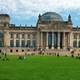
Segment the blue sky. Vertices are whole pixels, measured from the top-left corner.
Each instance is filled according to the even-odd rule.
[[[75,28],[77,25],[80,26],[80,0],[0,0],[0,13],[6,13],[10,15],[11,17],[11,23],[13,23],[17,25],[21,24],[23,25],[27,24],[25,25],[33,25],[35,26],[37,21],[38,15],[41,14],[45,13],[46,12],[54,12],[58,13],[62,16],[64,20],[67,20],[68,15],[71,14],[72,18],[72,21]]]

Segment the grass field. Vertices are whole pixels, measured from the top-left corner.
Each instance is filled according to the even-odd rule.
[[[63,57],[47,56],[29,56],[24,60],[19,60],[15,57],[10,57],[9,61],[4,61],[0,60],[0,80],[80,80],[80,60],[75,58],[67,57]]]

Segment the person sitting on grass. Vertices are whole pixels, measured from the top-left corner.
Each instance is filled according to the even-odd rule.
[[[73,59],[74,55],[74,51],[71,52],[71,56]]]
[[[23,60],[23,58],[20,54],[18,58],[18,59]]]
[[[77,54],[76,59],[80,59],[80,53],[78,53],[78,56]]]
[[[25,53],[24,55],[20,54],[18,55],[18,59],[22,60],[26,58],[26,57]]]
[[[57,57],[59,57],[59,53],[57,53]]]
[[[2,60],[4,61],[5,60],[9,60],[7,56],[7,52],[6,54],[5,52]]]

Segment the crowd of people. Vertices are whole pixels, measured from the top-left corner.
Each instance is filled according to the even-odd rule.
[[[18,54],[17,56],[19,60],[27,59],[26,58],[26,56],[31,55],[31,56],[35,55],[35,53],[29,54],[26,53],[22,54]],[[5,52],[1,52],[0,55],[0,59],[4,61],[9,60],[8,54]],[[80,59],[80,54],[79,53],[75,56],[74,55],[74,51],[72,51],[71,54],[72,59],[74,57],[77,57],[75,58]],[[41,49],[40,49],[38,53],[38,55],[45,55],[45,50]],[[58,53],[53,53],[53,55],[59,57],[61,55]],[[46,55],[52,55],[52,53],[46,53]],[[69,55],[64,55],[67,57]]]

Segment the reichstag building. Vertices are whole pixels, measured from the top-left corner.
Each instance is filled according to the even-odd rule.
[[[16,26],[15,24],[11,24],[10,21],[11,20],[9,15],[7,14],[0,14],[0,52],[5,51],[8,53],[12,54],[12,53],[14,54],[27,52],[28,50],[28,52],[35,51],[37,52],[38,50],[51,51],[63,51],[67,50],[65,51],[75,50],[79,50],[80,46],[80,28],[78,27],[75,28],[73,25],[71,17],[71,15],[69,15],[67,16],[67,20],[63,20],[62,15],[61,17],[58,13],[54,12],[47,12],[43,14],[38,16],[38,20],[37,21],[36,26],[32,27],[34,26],[20,26],[22,25]]]

